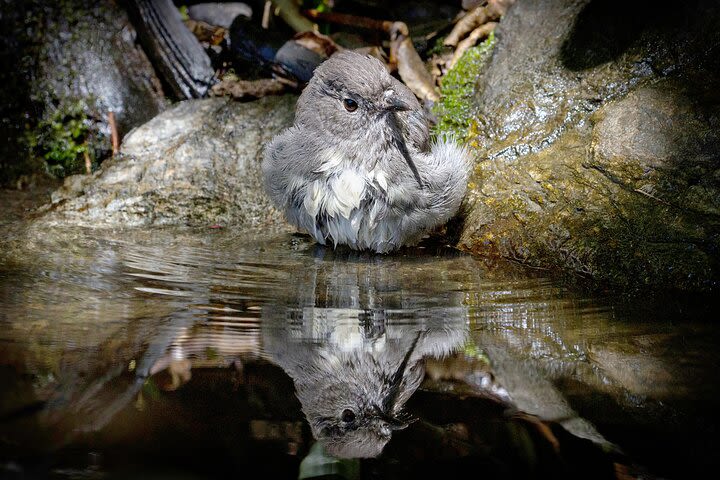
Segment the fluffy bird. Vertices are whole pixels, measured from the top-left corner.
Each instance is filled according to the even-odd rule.
[[[448,137],[430,141],[428,121],[418,100],[406,86],[390,75],[379,59],[348,50],[334,54],[317,68],[297,101],[294,125],[277,135],[266,147],[262,166],[266,191],[276,206],[283,211],[289,223],[312,236],[319,244],[346,245],[353,249],[387,253],[404,246],[415,245],[433,229],[445,223],[457,212],[466,190],[470,164],[467,150]]]

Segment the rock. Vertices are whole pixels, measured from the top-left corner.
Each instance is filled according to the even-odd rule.
[[[477,148],[478,161],[468,197],[469,211],[461,243],[476,253],[502,255],[537,267],[575,272],[618,287],[694,290],[705,291],[718,288],[720,240],[720,155],[720,97],[717,93],[720,86],[720,7],[714,2],[698,0],[675,8],[647,1],[637,2],[619,14],[616,6],[600,2],[554,0],[546,2],[516,2],[495,31],[498,40],[493,56],[483,68],[476,84],[474,102],[475,114],[470,140]]]
[[[3,69],[0,74],[3,87],[0,98],[0,181],[13,181],[23,175],[53,173],[60,177],[86,170],[85,151],[94,167],[111,152],[108,111],[114,112],[120,135],[151,118],[167,106],[161,86],[150,63],[135,41],[136,33],[123,9],[112,0],[63,0],[56,2],[0,2],[0,23],[4,34],[0,44]]]
[[[81,175],[68,178],[63,186],[53,193],[52,201],[36,221],[44,224],[79,225],[91,227],[123,227],[173,225],[210,226],[217,224],[251,226],[284,224],[281,215],[272,208],[265,195],[260,168],[263,145],[278,132],[292,123],[296,96],[269,96],[254,102],[242,103],[220,98],[183,101],[130,133],[123,143],[119,157],[104,163],[102,169],[91,176]]]
[[[275,57],[275,61],[281,65],[294,78],[298,80],[301,84],[305,84],[309,81],[313,74],[315,69],[326,59],[317,53],[301,45],[293,40],[289,40],[278,50]]]
[[[97,164],[111,152],[108,112],[114,112],[120,137],[134,127],[148,120],[166,108],[168,104],[159,81],[146,55],[136,44],[136,34],[125,12],[114,2],[106,0],[72,0],[60,2],[36,13],[43,18],[36,73],[31,88],[31,95],[41,106],[40,124],[62,124],[74,119],[83,124],[87,143],[91,159]],[[79,172],[70,163],[57,172],[61,176]],[[48,133],[39,130],[38,135],[41,145]],[[84,161],[78,161],[80,166],[84,171]],[[44,151],[36,151],[39,156]]]

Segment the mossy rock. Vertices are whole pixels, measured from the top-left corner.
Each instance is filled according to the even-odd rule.
[[[9,15],[7,28],[18,40],[9,56],[21,57],[17,70],[2,73],[3,82],[10,85],[13,104],[2,109],[8,112],[15,138],[11,160],[3,159],[0,181],[12,180],[16,176],[44,170],[59,178],[86,171],[88,166],[93,170],[112,153],[110,111],[114,116],[120,139],[133,128],[155,116],[169,105],[151,64],[136,42],[136,34],[125,12],[118,3],[108,0],[64,0],[57,2],[23,2],[18,8],[21,14]]]
[[[478,254],[504,256],[538,268],[578,274],[627,291],[665,290],[712,291],[718,287],[720,243],[720,129],[720,77],[720,17],[717,4],[698,0],[673,11],[673,20],[646,1],[630,7],[623,20],[607,15],[607,8],[592,2],[553,0],[540,4],[516,2],[496,29],[497,44],[475,87],[473,137],[477,162],[467,198],[468,214],[460,245]],[[622,33],[611,46],[601,41],[607,28]]]

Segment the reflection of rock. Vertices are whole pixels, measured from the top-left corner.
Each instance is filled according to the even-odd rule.
[[[122,146],[121,157],[104,163],[102,170],[91,176],[77,176],[68,178],[64,186],[53,194],[53,203],[41,222],[95,226],[125,226],[186,224],[208,226],[215,223],[253,225],[281,224],[280,217],[270,208],[263,189],[260,174],[260,153],[263,145],[278,131],[291,123],[295,96],[265,98],[253,103],[236,103],[221,99],[198,100],[182,102],[133,131],[126,138]]]
[[[710,289],[718,279],[718,218],[720,137],[717,126],[720,115],[719,79],[720,17],[717,2],[699,0],[677,4],[637,1],[619,13],[614,5],[597,1],[554,0],[547,2],[515,2],[499,25],[497,47],[476,88],[478,158],[486,159],[477,165],[474,191],[469,192],[474,204],[464,234],[464,242],[479,252],[495,252],[539,266],[558,266],[615,283],[690,289]]]
[[[402,273],[423,275],[422,261],[393,264],[393,260],[374,257],[359,258],[350,253],[350,258],[318,259],[310,269],[298,272],[301,277],[287,283],[296,286],[296,296],[291,295],[264,311],[263,347],[272,361],[281,366],[293,379],[298,397],[316,439],[322,441],[330,455],[343,458],[372,457],[379,455],[395,430],[408,426],[408,417],[402,407],[418,387],[424,376],[423,357],[446,355],[462,346],[467,334],[467,314],[462,293],[451,294],[442,305],[422,305],[428,300],[420,296],[382,296],[383,291],[401,290]],[[435,275],[438,271],[430,268],[428,275]]]

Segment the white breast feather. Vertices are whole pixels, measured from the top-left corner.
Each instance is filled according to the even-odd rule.
[[[322,155],[322,162],[318,168],[313,172],[320,173],[333,170],[337,168],[343,163],[345,159],[344,155],[336,150],[326,150]]]
[[[326,200],[326,209],[331,216],[334,216],[331,211],[339,213],[344,218],[349,219],[352,210],[359,207],[365,192],[365,178],[355,170],[345,169],[339,176],[331,178],[328,183],[332,192]]]
[[[388,185],[387,184],[387,178],[384,171],[380,168],[376,166],[370,173],[370,176],[380,188],[382,191],[387,192]]]
[[[315,179],[307,188],[305,197],[303,203],[304,207],[310,216],[315,217],[320,209],[324,199],[324,189],[321,181]]]

